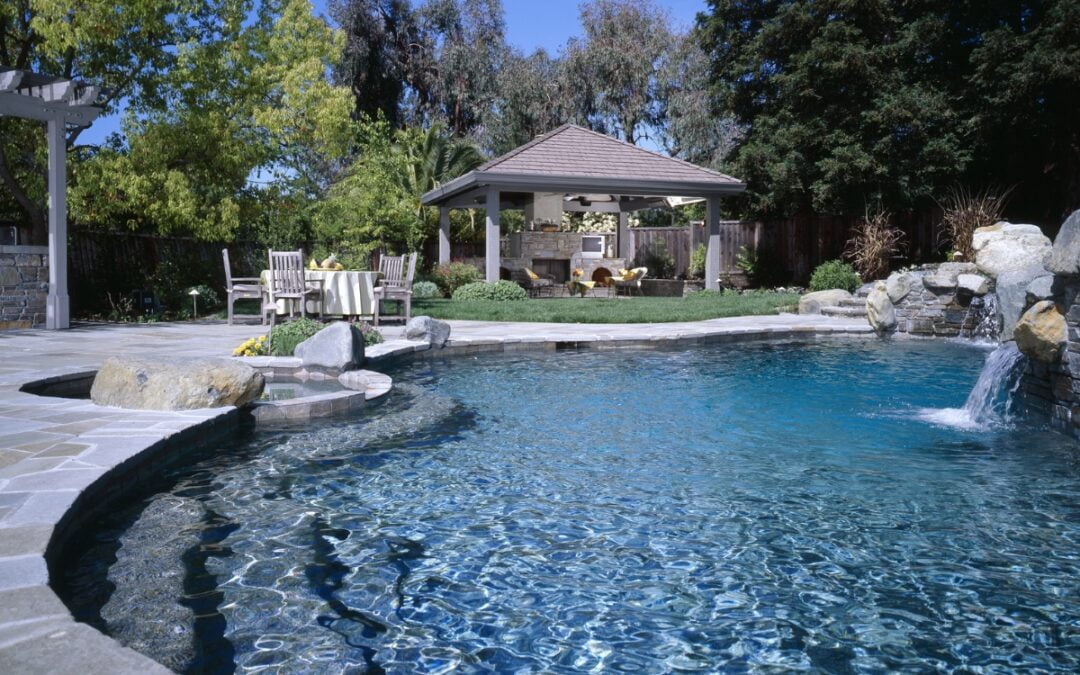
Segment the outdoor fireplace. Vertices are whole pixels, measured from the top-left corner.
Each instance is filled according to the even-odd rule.
[[[556,283],[564,283],[568,281],[570,277],[570,259],[543,258],[532,258],[532,269],[539,276],[544,277],[550,275]]]

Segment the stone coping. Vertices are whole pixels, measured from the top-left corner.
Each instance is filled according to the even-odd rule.
[[[65,332],[23,331],[22,358],[0,365],[0,544],[0,672],[34,672],[169,673],[155,661],[119,644],[86,624],[77,623],[49,585],[50,573],[59,571],[63,549],[73,533],[110,502],[138,488],[169,463],[182,461],[190,452],[236,431],[242,415],[236,408],[171,412],[126,410],[98,406],[89,401],[38,396],[19,389],[28,382],[52,379],[53,384],[84,375],[102,358],[116,351],[154,353],[185,334],[199,341],[176,350],[186,356],[220,356],[225,345],[235,345],[252,327],[223,327],[206,324],[129,329],[138,339],[129,344],[112,337],[123,329],[102,326],[99,336],[84,327]],[[443,350],[432,350],[427,343],[395,339],[367,348],[370,363],[386,363],[409,356],[562,348],[637,348],[768,339],[808,339],[831,335],[873,335],[866,322],[785,315],[672,324],[598,325],[558,324],[504,324],[493,322],[451,322],[455,334]],[[258,367],[295,369],[298,360],[263,359]],[[79,358],[71,358],[71,344],[55,344],[66,337],[79,349],[79,338],[88,339]],[[371,383],[373,395],[384,395],[390,385],[389,378]],[[199,337],[198,328],[219,333],[211,339]]]

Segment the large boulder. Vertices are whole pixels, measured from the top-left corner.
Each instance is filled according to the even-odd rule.
[[[1051,255],[1047,267],[1050,272],[1063,275],[1080,275],[1080,209],[1072,213],[1062,226],[1054,242]]]
[[[1033,279],[1026,288],[1026,305],[1029,306],[1039,301],[1052,299],[1055,295],[1054,284],[1054,276],[1050,274],[1044,274]]]
[[[958,286],[960,275],[974,274],[977,270],[977,266],[971,263],[955,262],[949,262],[933,266],[922,278],[923,285],[928,289],[940,291],[954,291]]]
[[[1038,226],[1003,222],[991,226],[976,229],[973,236],[973,243],[978,271],[995,278],[1009,271],[1034,266],[1045,267],[1050,258],[1052,246],[1049,238],[1044,235]]]
[[[244,405],[252,401],[262,393],[264,385],[263,375],[250,365],[227,359],[210,359],[190,360],[125,357],[107,358],[96,376],[91,389],[91,400],[98,405],[137,409],[162,410],[180,410]]]
[[[878,280],[868,295],[866,302],[867,317],[874,330],[880,333],[891,331],[896,328],[897,322],[894,306],[888,295],[886,282]]]
[[[800,297],[798,308],[798,314],[820,314],[823,307],[830,307],[839,305],[841,300],[851,299],[852,295],[849,291],[842,289],[832,289],[808,293]]]
[[[991,285],[991,280],[982,275],[976,274],[959,274],[957,277],[957,288],[958,292],[962,291],[973,296],[981,296],[989,292]]]
[[[443,347],[449,338],[451,330],[449,323],[436,320],[428,316],[415,316],[407,323],[405,329],[405,339],[424,341],[428,342],[432,347],[439,348]]]
[[[998,276],[996,282],[996,293],[998,300],[998,307],[1002,320],[1001,341],[1011,340],[1016,323],[1027,304],[1027,290],[1032,281],[1046,274],[1045,269],[1040,265],[1033,265],[1028,267],[1007,271]]]
[[[893,272],[886,280],[886,290],[891,302],[897,303],[903,300],[912,291],[912,274],[905,272]]]
[[[364,362],[364,338],[361,330],[356,326],[344,321],[339,321],[330,324],[311,337],[297,345],[293,355],[300,358],[303,366],[321,368],[339,371],[351,370],[361,367]]]
[[[1058,306],[1053,301],[1040,301],[1025,312],[1016,325],[1014,335],[1017,346],[1023,353],[1031,358],[1047,363],[1057,363],[1067,339],[1067,326],[1065,318]]]

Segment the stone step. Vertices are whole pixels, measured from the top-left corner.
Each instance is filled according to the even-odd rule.
[[[831,306],[821,308],[821,313],[826,316],[850,318],[859,318],[866,317],[867,313],[864,306],[857,307],[845,306]]]
[[[866,300],[864,297],[856,297],[848,299],[840,300],[836,305],[840,307],[852,307],[865,308]]]

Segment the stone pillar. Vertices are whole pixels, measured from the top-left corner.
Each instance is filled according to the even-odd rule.
[[[66,127],[64,118],[50,119],[47,123],[49,211],[48,216],[49,227],[48,248],[49,270],[49,288],[46,311],[46,328],[51,329],[65,329],[70,327],[70,311],[67,281],[66,147]]]
[[[440,207],[439,212],[438,259],[438,264],[449,264],[451,253],[450,242],[450,211],[449,207]]]
[[[619,212],[618,216],[616,257],[625,259],[630,257],[628,253],[630,245],[629,218],[629,214],[625,212]]]
[[[707,252],[705,268],[705,289],[719,290],[720,258],[720,197],[708,197],[706,203],[706,224]]]
[[[486,281],[490,283],[499,280],[500,258],[500,194],[497,188],[489,186],[487,190],[486,199],[485,258]]]

